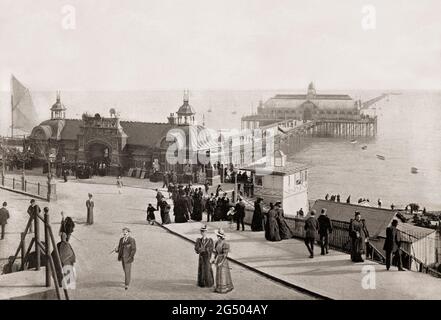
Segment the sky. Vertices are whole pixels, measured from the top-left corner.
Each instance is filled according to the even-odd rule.
[[[311,80],[322,89],[441,89],[441,2],[437,0],[391,0],[385,1],[335,0],[329,1],[305,0],[226,0],[218,1],[196,0],[0,0],[0,90],[9,91],[10,74],[14,75],[33,90],[143,90],[176,89],[205,90],[304,89]],[[362,28],[367,15],[363,8],[369,5],[375,9],[375,29]],[[66,29],[66,21],[72,23],[72,11],[65,5],[75,9],[75,29]]]

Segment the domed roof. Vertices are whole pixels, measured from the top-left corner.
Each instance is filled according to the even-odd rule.
[[[179,109],[177,112],[178,115],[194,115],[195,113],[195,112],[192,106],[186,101]]]
[[[57,96],[56,103],[51,107],[51,111],[62,111],[66,110],[66,108],[61,102],[60,93],[61,92],[57,91]]]
[[[184,95],[183,104],[179,109],[177,112],[178,116],[180,115],[185,116],[193,115],[196,113],[193,108],[189,103],[189,92],[185,90]]]

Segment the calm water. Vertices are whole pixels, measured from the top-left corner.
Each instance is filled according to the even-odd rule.
[[[389,206],[392,202],[397,205],[404,205],[410,202],[416,202],[430,210],[441,210],[441,92],[403,92],[402,96],[393,96],[376,104],[376,110],[369,112],[378,116],[378,135],[375,140],[350,144],[349,140],[329,139],[318,139],[308,147],[292,157],[296,161],[305,162],[310,165],[309,186],[310,199],[322,197],[327,193],[341,194],[343,201],[350,194],[353,201],[361,197],[369,198],[374,203],[381,197],[384,206]],[[182,102],[182,91],[138,91],[134,92],[62,92],[62,99],[67,108],[67,118],[80,118],[84,111],[106,115],[112,106],[121,112],[121,117],[128,120],[164,122],[169,113],[176,112]],[[202,124],[202,114],[205,114],[205,125],[218,129],[240,128],[240,117],[256,109],[259,100],[273,96],[277,92],[253,91],[197,91],[191,93],[190,103],[196,109],[198,122]],[[32,94],[39,113],[40,121],[50,117],[49,109],[55,100],[55,93],[40,92]],[[10,118],[8,93],[0,93],[0,133],[6,133]],[[370,99],[380,92],[346,92],[355,98]],[[411,174],[410,167],[418,167],[419,174]],[[384,161],[376,159],[376,153],[387,157]],[[360,149],[364,143],[368,146],[367,150]]]

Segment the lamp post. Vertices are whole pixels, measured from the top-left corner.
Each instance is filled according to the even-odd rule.
[[[233,167],[234,179],[234,192],[233,203],[236,203],[237,202],[238,194],[237,196],[238,191],[237,184],[237,177],[238,169],[235,167]]]
[[[2,153],[2,177],[6,176],[5,175],[6,157],[6,148],[5,146],[4,139],[2,136],[0,146]]]

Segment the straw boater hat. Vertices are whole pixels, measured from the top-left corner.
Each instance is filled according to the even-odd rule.
[[[215,234],[220,237],[224,239],[225,239],[225,234],[222,228],[219,228],[219,229],[215,231]]]
[[[201,233],[202,232],[205,231],[203,232],[207,231],[207,227],[208,226],[204,225],[200,228]]]

